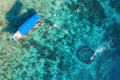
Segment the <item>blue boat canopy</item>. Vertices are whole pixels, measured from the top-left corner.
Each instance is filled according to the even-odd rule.
[[[42,17],[38,14],[33,15],[31,18],[30,18],[18,28],[18,30],[23,36],[27,34],[33,27],[34,29],[34,27],[41,18]]]

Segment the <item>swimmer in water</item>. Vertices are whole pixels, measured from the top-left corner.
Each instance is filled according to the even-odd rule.
[[[58,28],[58,25],[52,22],[51,22],[45,27],[47,28],[51,27],[52,28]]]
[[[90,61],[94,60],[94,59],[97,54],[98,53],[102,52],[106,49],[105,46],[104,46],[97,48],[97,49],[94,54],[90,59],[92,60]]]

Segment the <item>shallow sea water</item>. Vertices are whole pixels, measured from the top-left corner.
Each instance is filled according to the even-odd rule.
[[[0,0],[0,57],[0,80],[120,80],[120,67],[119,63],[120,59],[120,37],[119,39],[120,33],[120,0],[55,0],[10,0],[4,1],[6,0]],[[44,19],[42,25],[37,28],[23,39],[14,43],[10,43],[10,39],[14,34],[17,30],[18,27],[35,13],[40,13]],[[92,50],[96,55],[93,61],[90,63],[85,62],[76,55],[76,54],[80,53],[80,51],[86,55],[82,55],[84,59],[88,59],[87,52],[89,56],[89,51],[83,49],[79,49],[84,46],[86,46]],[[58,28],[44,28],[51,22],[57,25]]]

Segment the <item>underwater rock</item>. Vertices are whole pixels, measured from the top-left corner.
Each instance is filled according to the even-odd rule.
[[[79,60],[84,63],[88,63],[87,64],[92,62],[94,60],[91,60],[91,58],[94,54],[94,52],[90,47],[86,46],[80,46],[77,51],[76,55],[78,59]]]

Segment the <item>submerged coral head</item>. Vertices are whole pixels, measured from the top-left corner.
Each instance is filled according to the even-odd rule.
[[[79,47],[78,48],[76,55],[78,59],[79,60],[84,63],[90,63],[94,60],[90,58],[94,55],[94,51],[88,46],[81,46]]]

